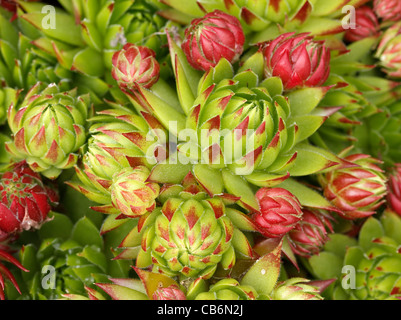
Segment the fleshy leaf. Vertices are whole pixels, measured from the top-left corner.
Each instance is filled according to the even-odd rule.
[[[256,261],[254,265],[250,268],[244,276],[241,281],[241,285],[248,285],[256,289],[259,294],[263,294],[267,295],[270,294],[276,284],[280,274],[281,265],[282,243],[280,243],[273,251],[265,255]]]

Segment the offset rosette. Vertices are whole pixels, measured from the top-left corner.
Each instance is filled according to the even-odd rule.
[[[260,212],[253,214],[253,220],[260,233],[267,237],[274,238],[282,237],[294,228],[302,218],[303,214],[299,201],[293,194],[285,189],[279,188],[274,188],[270,189],[266,188],[260,188],[256,194],[257,199],[260,207]]]
[[[112,58],[113,67],[112,68],[112,76],[117,82],[120,88],[124,90],[126,89],[133,90],[137,85],[141,85],[147,88],[149,88],[158,81],[159,77],[160,67],[158,62],[155,57],[155,52],[150,48],[142,46],[138,46],[134,44],[128,43],[120,50],[115,53]]]
[[[142,249],[144,253],[138,257],[137,264],[141,265],[142,261],[139,257],[143,259],[145,255],[150,255],[154,270],[171,276],[182,275],[186,277],[194,277],[201,276],[209,279],[214,273],[219,263],[223,263],[223,267],[227,269],[233,265],[233,261],[225,257],[232,257],[233,249],[231,245],[234,228],[232,223],[225,213],[225,207],[222,200],[218,198],[208,198],[205,194],[201,193],[191,197],[189,192],[184,192],[179,196],[172,196],[169,192],[169,197],[164,203],[154,222],[144,233],[142,240]]]
[[[389,77],[398,79],[401,78],[401,22],[396,22],[383,33],[383,34],[375,55],[380,61],[379,65],[383,67],[384,72],[386,72]]]
[[[241,24],[237,18],[218,10],[216,10],[211,13],[206,14],[203,18],[194,19],[185,31],[185,37],[182,44],[182,48],[191,66],[196,69],[206,71],[217,64],[222,57],[233,63],[238,61],[243,51],[245,39]]]
[[[302,219],[288,234],[289,243],[294,253],[299,256],[304,257],[310,257],[319,253],[323,248],[329,237],[328,232],[333,232],[333,228],[328,214],[317,210],[304,209],[303,212]]]
[[[321,296],[318,288],[309,283],[311,280],[300,278],[289,278],[291,279],[277,283],[274,289],[271,294],[271,299],[274,300],[323,300],[323,297]]]
[[[47,217],[52,207],[57,201],[57,197],[56,193],[44,185],[39,174],[35,172],[27,165],[24,160],[11,166],[6,172],[2,174],[0,181],[0,193],[1,197],[0,208],[0,240],[9,235],[14,235],[25,230],[35,229],[39,229],[43,223],[47,221]]]
[[[90,120],[94,122],[89,130],[90,136],[88,143],[83,152],[82,162],[75,167],[77,176],[79,181],[70,181],[68,184],[91,200],[102,205],[92,209],[106,213],[119,213],[118,209],[113,206],[110,191],[113,181],[113,177],[124,169],[142,166],[150,168],[159,161],[164,161],[167,156],[167,150],[166,145],[167,133],[155,118],[143,112],[141,116],[125,107],[117,104],[110,103],[111,109],[100,111]]]
[[[344,158],[358,166],[333,171],[319,176],[319,180],[324,190],[325,197],[335,205],[340,210],[339,214],[343,217],[350,220],[354,219],[367,217],[376,213],[376,209],[380,207],[384,202],[384,198],[386,195],[386,179],[381,168],[378,165],[380,161],[364,154],[353,154]]]
[[[89,95],[77,96],[76,90],[61,92],[55,84],[51,84],[44,88],[40,82],[28,92],[21,103],[17,105],[13,104],[8,109],[8,122],[13,135],[13,142],[6,145],[7,150],[17,159],[25,159],[32,169],[51,179],[57,178],[64,169],[68,169],[74,166],[78,159],[78,150],[85,143],[87,135],[86,122],[90,104]]]
[[[397,0],[374,0],[373,5],[373,9],[377,16],[383,20],[384,21],[399,21],[401,18],[401,2]]]
[[[261,45],[266,62],[265,69],[265,77],[277,76],[281,78],[285,89],[290,90],[299,87],[312,87],[324,85],[330,73],[330,50],[326,47],[322,41],[315,41],[312,36],[305,33],[295,34],[295,32],[283,34],[271,41]]]
[[[156,205],[155,201],[159,193],[160,188],[157,183],[147,182],[150,174],[150,170],[143,166],[125,168],[113,176],[112,183],[110,189],[111,199],[114,207],[120,210],[123,215],[130,217],[138,217],[154,209]]]
[[[344,37],[345,40],[351,42],[359,41],[368,37],[377,37],[380,33],[380,27],[378,19],[374,11],[368,6],[363,6],[356,9],[355,13],[356,15],[355,19],[356,24],[355,28],[351,28],[346,31]]]

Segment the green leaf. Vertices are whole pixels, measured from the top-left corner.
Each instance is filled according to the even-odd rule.
[[[39,12],[34,12],[30,13],[24,14],[20,17],[28,21],[38,29],[42,31],[46,36],[63,42],[72,45],[81,47],[85,46],[81,33],[81,26],[76,24],[73,16],[63,13],[57,13],[53,19],[56,24],[55,28],[44,28],[43,22],[48,23],[47,19],[52,17]]]
[[[290,152],[297,152],[297,158],[295,159],[295,163],[289,170],[290,176],[304,176],[317,173],[322,172],[329,168],[331,168],[342,163],[341,159],[331,152],[321,148],[313,146],[307,143],[303,143],[295,146]]]
[[[309,263],[313,271],[317,278],[322,279],[330,279],[340,277],[343,265],[343,259],[335,254],[330,252],[323,251],[318,254],[320,255],[315,255],[309,258]]]
[[[244,276],[241,281],[241,285],[248,285],[254,288],[259,294],[263,294],[267,295],[270,294],[276,284],[280,274],[281,264],[282,244],[280,243],[273,251],[265,255],[256,261],[254,265],[248,270]]]
[[[19,253],[20,257],[20,262],[25,268],[29,270],[29,272],[23,272],[22,274],[23,280],[27,282],[31,280],[32,280],[33,276],[39,271],[40,266],[37,259],[36,255],[37,251],[36,247],[32,244],[28,244],[28,245],[23,246]]]
[[[69,218],[66,215],[54,212],[50,212],[48,216],[51,220],[42,225],[42,226],[38,231],[39,236],[43,239],[52,238],[60,238],[64,240],[68,239],[70,235],[73,228],[73,224]]]
[[[317,107],[325,95],[328,89],[317,87],[319,88],[305,88],[292,91],[288,94],[288,96],[291,108],[291,116],[296,116],[309,114],[311,112]]]
[[[324,209],[337,211],[328,200],[316,191],[297,181],[291,178],[290,178],[278,185],[277,187],[283,188],[289,191],[295,195],[303,206],[308,207]]]
[[[97,77],[103,77],[105,70],[102,54],[91,47],[88,47],[76,54],[73,60],[72,68],[90,76]]]
[[[246,59],[242,65],[238,70],[237,73],[240,73],[244,71],[251,70],[258,76],[258,79],[262,79],[264,75],[264,60],[263,53],[259,50],[251,56]]]
[[[207,165],[200,164],[196,164],[193,168],[194,175],[201,185],[207,190],[210,195],[215,195],[222,194],[224,190],[224,185],[222,177],[220,170],[214,169]]]
[[[107,272],[107,261],[105,255],[100,251],[99,247],[87,246],[85,246],[82,252],[78,254],[79,256],[84,258],[101,269],[103,272]]]
[[[148,180],[153,182],[164,183],[179,184],[192,169],[192,165],[188,164],[187,165],[177,164],[157,164],[152,170]]]
[[[398,243],[401,244],[401,218],[395,213],[389,210],[385,210],[382,216],[381,215],[381,220],[383,227],[385,231],[385,234],[393,239]]]
[[[336,233],[329,235],[329,241],[326,242],[325,246],[325,250],[333,253],[340,257],[344,257],[348,248],[352,247],[357,245],[357,240],[348,236],[342,234]]]
[[[83,217],[77,222],[73,228],[71,235],[71,239],[76,241],[83,246],[88,245],[92,245],[97,246],[101,248],[103,247],[103,240],[100,235],[99,231],[89,218]]]
[[[373,217],[369,217],[364,223],[359,233],[359,245],[366,251],[367,251],[371,248],[372,244],[372,240],[385,236],[383,227],[379,220],[378,220]]]
[[[249,185],[247,181],[240,176],[233,174],[230,170],[224,169],[222,172],[222,176],[225,187],[227,191],[235,196],[240,197],[239,202],[248,209],[255,211],[259,211],[259,206],[256,199],[253,191]]]

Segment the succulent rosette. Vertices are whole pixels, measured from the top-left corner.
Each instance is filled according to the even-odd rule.
[[[303,33],[299,34],[291,33],[285,33],[271,41],[261,45],[266,62],[265,69],[265,77],[277,76],[281,78],[285,89],[290,90],[297,87],[311,87],[323,85],[327,79],[330,73],[330,50],[320,41],[314,41],[310,35]]]
[[[303,257],[310,257],[320,252],[323,248],[325,244],[329,239],[329,232],[333,233],[334,231],[331,221],[332,219],[327,212],[323,212],[320,210],[303,209],[302,220],[296,224],[294,228],[288,233],[289,244],[293,252],[297,255]]]
[[[380,61],[379,64],[383,69],[386,74],[391,78],[397,79],[401,78],[401,39],[401,22],[396,22],[387,29],[383,34],[375,55]]]
[[[290,278],[290,279],[277,283],[274,289],[271,294],[271,300],[323,300],[323,299],[318,288],[308,283],[311,282],[307,279],[301,278]]]
[[[15,295],[12,299],[21,300],[56,300],[62,298],[62,294],[85,294],[85,287],[95,289],[94,282],[109,282],[108,276],[127,276],[121,269],[112,266],[117,264],[109,258],[109,252],[105,249],[103,240],[99,233],[98,227],[87,217],[81,217],[75,222],[65,214],[53,212],[51,221],[44,225],[37,234],[37,243],[25,243],[19,252],[19,258],[23,266],[31,271],[27,273],[19,272],[19,278],[23,279],[20,295]],[[56,227],[59,232],[54,232]]]
[[[123,170],[138,166],[150,168],[160,161],[164,161],[168,154],[166,143],[168,134],[154,117],[143,112],[141,116],[128,108],[116,103],[109,102],[106,110],[100,111],[91,120],[93,124],[89,130],[90,137],[82,152],[82,161],[75,166],[76,178],[68,182],[69,185],[99,205],[92,209],[105,213],[118,213],[119,209],[113,206],[110,188],[113,183],[113,177]],[[155,185],[152,190],[157,193]],[[126,211],[130,216],[133,212]],[[124,192],[124,185],[120,192]]]
[[[339,213],[343,218],[352,220],[353,219],[364,218],[375,214],[377,209],[384,203],[386,194],[386,179],[382,169],[379,167],[380,161],[365,154],[353,154],[345,157],[347,160],[355,164],[355,167],[347,168],[333,171],[318,177],[324,192],[325,197],[334,204],[337,208],[341,210]]]
[[[217,198],[209,198],[203,191],[192,195],[184,189],[175,196],[168,189],[161,192],[161,198],[164,192],[168,192],[168,198],[155,216],[154,223],[143,233],[141,246],[143,254],[137,257],[136,263],[138,267],[145,267],[145,263],[150,260],[154,270],[171,276],[180,275],[193,278],[199,276],[210,279],[220,262],[225,269],[231,268],[235,261],[234,250],[231,244],[234,230],[234,226],[225,213],[225,207],[223,201]]]
[[[344,39],[349,42],[353,42],[358,41],[364,39],[368,37],[375,37],[379,36],[380,32],[380,27],[378,19],[374,11],[368,6],[363,6],[356,9],[355,14],[355,21],[356,25],[355,28],[350,28],[345,32]]]
[[[154,209],[156,205],[155,200],[159,194],[160,188],[157,183],[147,182],[150,174],[150,170],[143,166],[133,167],[126,168],[117,173],[113,177],[110,189],[111,199],[114,206],[122,212],[125,216],[134,217],[138,217]]]
[[[44,184],[40,175],[32,170],[24,161],[12,165],[1,175],[0,186],[1,201],[0,206],[0,237],[16,234],[20,233],[25,230],[38,229],[48,220],[48,215],[52,208],[52,205],[56,204],[57,200],[57,194]]]
[[[136,85],[141,85],[149,89],[159,78],[160,67],[159,64],[155,58],[155,52],[151,49],[147,47],[133,45],[135,44],[128,43],[120,50],[115,53],[112,58],[113,67],[112,68],[112,75],[122,90],[126,89],[130,90],[134,89]]]
[[[370,217],[364,222],[357,239],[341,234],[330,235],[330,240],[326,245],[325,250],[308,260],[312,271],[318,278],[322,276],[339,279],[325,292],[327,298],[333,300],[397,300],[401,298],[400,290],[401,286],[400,275],[401,254],[399,248],[401,239],[398,231],[401,226],[401,221],[398,215],[387,209],[380,218]]]
[[[51,84],[45,87],[39,82],[24,96],[24,100],[20,103],[10,105],[8,112],[8,122],[14,138],[12,143],[7,144],[7,150],[17,159],[25,159],[33,170],[40,173],[49,178],[54,179],[58,177],[64,169],[72,168],[78,160],[78,149],[85,143],[87,135],[86,121],[90,104],[89,95],[77,96],[76,90],[61,92],[57,85]]]
[[[238,19],[217,9],[201,18],[193,20],[190,25],[185,31],[185,36],[182,44],[182,48],[191,66],[196,69],[206,71],[217,64],[221,58],[227,59],[230,63],[234,63],[238,61],[244,49],[245,36],[243,32],[242,27]]]
[[[262,188],[257,191],[256,196],[261,210],[253,215],[253,220],[260,233],[267,237],[275,238],[283,236],[293,229],[299,222],[303,216],[301,205],[296,197],[290,192],[285,189],[279,188]]]
[[[41,32],[41,36],[34,40],[34,44],[43,51],[57,58],[60,64],[68,70],[72,68],[89,76],[107,79],[106,72],[111,70],[113,53],[121,49],[127,43],[150,46],[153,50],[160,50],[163,40],[157,34],[164,26],[165,20],[156,14],[155,10],[144,1],[122,0],[104,0],[94,3],[87,3],[80,1],[73,3],[69,1],[59,1],[63,9],[55,11],[55,21],[59,22],[59,28],[52,28],[41,23],[46,14],[42,12],[43,3],[30,3],[20,2],[21,7],[24,11],[21,15],[22,19],[26,20]]]
[[[373,8],[376,15],[384,21],[397,21],[401,19],[401,4],[399,1],[395,0],[374,0],[373,4]]]

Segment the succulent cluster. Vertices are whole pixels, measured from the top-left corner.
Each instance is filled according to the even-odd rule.
[[[79,0],[37,1],[9,0],[0,2],[0,299],[25,300],[393,300],[401,299],[401,4],[400,0],[278,0],[274,1],[206,0]]]

